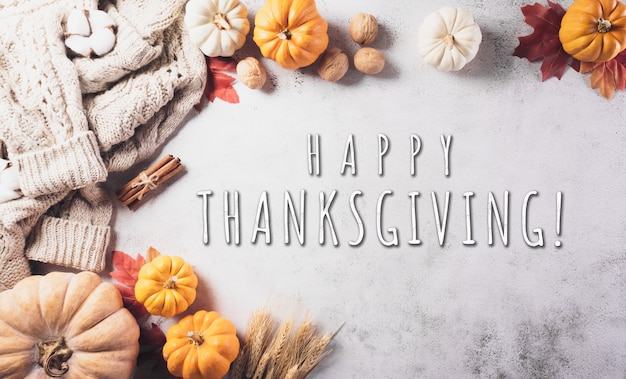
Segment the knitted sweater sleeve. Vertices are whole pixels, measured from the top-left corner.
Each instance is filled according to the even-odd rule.
[[[107,176],[94,133],[88,130],[87,122],[82,106],[82,99],[76,70],[66,54],[62,24],[65,13],[65,8],[52,4],[34,9],[24,8],[20,14],[0,7],[0,22],[3,26],[3,31],[0,35],[0,109],[2,109],[3,121],[0,125],[0,138],[5,145],[10,159],[18,168],[20,187],[25,196],[32,197],[79,188],[94,182],[103,181]]]

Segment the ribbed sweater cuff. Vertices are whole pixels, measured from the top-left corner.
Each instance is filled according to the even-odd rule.
[[[91,183],[104,181],[108,175],[100,154],[96,138],[92,131],[84,131],[59,144],[40,150],[10,157],[18,167],[20,187],[25,196],[32,197],[69,190],[77,189]]]
[[[105,268],[106,262],[106,252],[110,237],[110,226],[98,226],[43,215],[32,232],[26,251],[27,259],[78,269],[99,272]]]

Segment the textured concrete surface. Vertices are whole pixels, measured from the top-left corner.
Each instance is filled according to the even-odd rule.
[[[619,378],[626,376],[626,254],[625,117],[624,92],[609,101],[590,88],[588,77],[569,69],[562,79],[542,82],[538,64],[512,56],[518,36],[531,33],[519,9],[526,1],[429,1],[319,0],[319,10],[330,23],[330,43],[352,56],[359,47],[348,38],[349,19],[358,11],[377,15],[381,33],[373,45],[385,53],[388,63],[378,76],[364,76],[352,68],[338,84],[322,81],[314,66],[290,72],[267,60],[262,60],[271,79],[263,90],[253,91],[236,82],[240,103],[235,105],[217,101],[199,112],[194,111],[171,141],[154,157],[169,153],[181,157],[187,171],[132,212],[118,206],[115,213],[113,248],[135,255],[152,245],[165,254],[179,254],[192,263],[201,278],[200,297],[192,309],[213,308],[234,321],[242,334],[254,309],[266,306],[284,318],[307,310],[329,332],[344,324],[334,342],[332,355],[310,376],[314,378]],[[417,31],[423,17],[445,5],[461,6],[472,13],[484,33],[478,57],[458,73],[443,73],[425,65],[416,52]],[[287,190],[299,215],[301,190],[305,190],[304,244],[299,243],[292,224],[289,244],[285,244],[283,201]],[[223,213],[224,190],[232,201],[237,190],[240,210],[240,245],[226,244]],[[489,244],[489,193],[504,219],[505,191],[509,198],[506,246],[493,217],[493,244]],[[320,135],[321,176],[308,175],[307,135]],[[341,173],[348,136],[352,135],[357,174]],[[436,198],[442,224],[446,193],[450,193],[444,242],[440,244],[432,196]],[[335,247],[327,218],[324,222],[324,244],[320,243],[320,213],[336,189],[329,211],[338,243]],[[209,243],[204,245],[201,190],[209,190]],[[410,175],[412,133],[422,141],[414,176]],[[378,175],[379,134],[386,136],[390,146]],[[452,136],[449,154],[449,173],[446,177],[441,136]],[[358,190],[354,203],[364,225],[363,240],[355,247],[360,230],[349,199]],[[466,192],[470,205],[473,245],[467,245]],[[237,57],[260,54],[250,38]],[[537,242],[536,227],[542,230],[544,247],[531,247],[524,237],[525,230],[530,242]],[[557,192],[562,192],[560,230],[557,234]],[[262,1],[246,1],[252,18]],[[380,240],[391,241],[396,227],[398,247],[388,247]],[[526,213],[522,212],[526,196],[530,196]],[[416,232],[421,244],[410,244]],[[125,178],[112,178],[111,187]]]

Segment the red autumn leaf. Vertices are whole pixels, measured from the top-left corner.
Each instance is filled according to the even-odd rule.
[[[616,90],[624,90],[626,87],[626,52],[622,52],[617,56],[609,61],[596,63],[582,62],[581,65],[581,73],[591,73],[590,78],[590,84],[593,89],[598,89],[601,95],[607,99],[612,99]]]
[[[151,379],[156,378],[165,379],[167,378],[176,379],[176,377],[170,374],[167,368],[167,364],[163,358],[162,349],[158,348],[142,352],[138,356],[136,368],[134,375],[134,379]]]
[[[138,320],[144,316],[148,315],[148,312],[144,306],[136,298],[134,292],[134,288],[125,286],[124,285],[116,284],[117,289],[119,290],[123,301],[124,307],[128,309],[134,317]]]
[[[549,8],[538,3],[522,7],[521,10],[525,17],[525,22],[534,29],[532,34],[525,36],[519,37],[519,44],[514,51],[513,55],[522,58],[526,58],[532,62],[543,59],[541,67],[542,77],[542,82],[551,77],[556,77],[560,80],[568,65],[578,70],[579,66],[579,62],[564,51],[558,35],[562,18],[565,13],[565,9],[561,5],[548,1]]]
[[[235,80],[235,78],[221,72],[217,71],[213,73],[213,89],[209,94],[208,98],[210,102],[214,102],[215,98],[219,98],[226,102],[233,103],[238,103],[239,101],[238,95],[232,84]]]
[[[232,59],[206,57],[207,71],[207,82],[204,91],[205,97],[211,102],[218,98],[230,103],[239,103],[239,98],[237,93],[232,85],[236,79],[232,76],[225,73],[227,71],[235,71],[237,62]],[[203,104],[198,104],[200,110]]]
[[[132,288],[133,288],[137,280],[139,270],[146,262],[144,258],[140,255],[139,255],[134,259],[125,253],[120,251],[113,251],[112,256],[112,260],[115,270],[110,273],[111,277],[123,284]]]
[[[206,58],[209,69],[213,71],[218,70],[228,71],[232,71],[236,70],[237,63],[234,59],[220,58],[210,58]]]
[[[151,328],[140,328],[140,335],[139,339],[140,345],[150,347],[160,347],[164,345],[166,341],[166,337],[164,333],[155,323],[151,323]]]

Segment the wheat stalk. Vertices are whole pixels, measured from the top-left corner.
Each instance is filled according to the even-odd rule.
[[[271,353],[271,358],[268,369],[267,378],[278,378],[282,377],[279,370],[280,366],[280,361],[290,354],[289,349],[284,349],[288,345],[288,341],[291,331],[293,323],[292,321],[286,321],[281,324],[269,349]]]
[[[240,355],[233,364],[230,374],[231,379],[303,379],[333,351],[327,349],[328,345],[337,333],[321,335],[308,316],[294,329],[294,320],[283,321],[276,329],[274,320],[270,313],[258,309],[253,316],[249,324],[244,344],[241,349]]]
[[[252,378],[267,346],[274,324],[274,320],[271,314],[262,310],[257,310],[250,321],[248,329],[248,337],[245,345],[248,349],[248,356],[243,358],[246,359],[246,378]]]
[[[230,370],[229,377],[233,379],[246,379],[245,375],[246,367],[249,357],[249,347],[245,343],[240,350],[239,354],[235,360],[232,364]]]
[[[302,377],[305,377],[316,367],[330,354],[332,350],[326,350],[327,346],[332,339],[332,334],[327,334],[319,338],[317,338],[315,342],[310,345],[310,350],[307,351],[306,358],[300,367],[299,371],[303,373]]]
[[[282,367],[285,374],[294,366],[299,366],[305,358],[306,352],[306,346],[308,346],[315,337],[317,332],[313,323],[310,319],[306,318],[295,331],[289,347],[290,355],[289,353],[288,359],[285,359]]]

